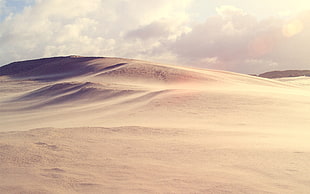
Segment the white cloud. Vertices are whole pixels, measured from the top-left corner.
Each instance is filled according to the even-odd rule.
[[[192,31],[178,38],[176,42],[171,43],[170,48],[178,57],[180,63],[192,64],[207,67],[248,73],[252,73],[273,70],[276,68],[281,69],[298,69],[302,68],[309,69],[310,56],[307,54],[310,48],[306,41],[310,41],[310,13],[305,13],[292,19],[287,21],[280,18],[270,18],[259,20],[253,16],[244,12],[243,10],[229,6],[218,8],[218,15],[210,17],[203,23],[192,27]],[[217,62],[216,64],[204,59],[211,59],[216,58]]]
[[[218,15],[224,18],[234,17],[234,16],[238,15],[242,16],[247,15],[245,11],[239,8],[229,5],[222,5],[224,6],[217,7],[216,10]]]
[[[135,0],[90,0],[86,1],[64,0],[37,0],[35,4],[26,8],[21,12],[16,14],[12,13],[4,20],[0,24],[0,63],[4,64],[10,61],[24,59],[55,55],[67,55],[69,54],[114,56],[130,57],[141,56],[141,53],[148,53],[150,49],[160,46],[158,40],[151,41],[144,45],[140,40],[140,44],[133,44],[132,40],[127,40],[128,34],[144,35],[144,37],[158,36],[158,33],[164,33],[159,36],[165,39],[177,38],[180,24],[180,21],[185,21],[188,17],[185,11],[191,0],[172,0],[168,2],[164,0],[153,1]],[[177,22],[177,25],[168,26],[168,23],[172,24]],[[167,27],[162,31],[160,27]],[[154,29],[156,33],[152,32]]]
[[[203,58],[201,61],[201,62],[209,64],[215,64],[219,62],[218,58],[216,57],[210,57],[208,58]]]
[[[85,1],[63,0],[37,0],[34,4],[25,8],[21,12],[6,14],[6,18],[0,22],[0,64],[4,64],[12,61],[49,56],[74,54],[85,55],[113,56],[135,58],[187,65],[229,70],[250,73],[258,73],[276,68],[280,69],[289,68],[308,68],[310,57],[308,53],[310,46],[305,43],[310,40],[310,11],[287,20],[280,17],[259,19],[242,9],[232,6],[221,6],[216,9],[217,14],[206,18],[205,22],[199,23],[191,20],[191,16],[187,10],[192,1],[188,0],[160,0],[156,1],[134,0],[93,0]],[[2,6],[4,1],[0,0],[0,11]]]

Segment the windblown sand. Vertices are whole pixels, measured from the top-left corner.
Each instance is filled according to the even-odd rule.
[[[0,193],[301,193],[310,193],[310,91],[304,77],[301,82],[283,80],[277,81],[228,72],[196,69],[158,64],[126,59],[61,57],[14,63],[0,68]]]

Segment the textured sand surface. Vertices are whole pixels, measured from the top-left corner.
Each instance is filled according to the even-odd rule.
[[[178,67],[126,59],[108,58],[60,57],[14,63],[0,68],[0,193],[310,193],[310,97],[309,82],[304,78],[287,79],[283,78],[277,81],[228,72]]]

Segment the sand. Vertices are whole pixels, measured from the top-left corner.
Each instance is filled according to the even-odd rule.
[[[310,140],[310,91],[304,77],[301,82],[289,79],[272,80],[229,72],[181,67],[127,59],[111,58],[58,57],[10,64],[0,68],[0,148],[0,193],[310,193]]]

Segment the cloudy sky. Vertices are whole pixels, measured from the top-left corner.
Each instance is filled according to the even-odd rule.
[[[220,69],[244,73],[259,73],[272,70],[293,69],[310,69],[310,0],[304,0],[180,0],[68,0],[0,0],[0,66],[18,60],[73,54],[87,56],[113,56],[139,59],[158,62],[204,68]]]

